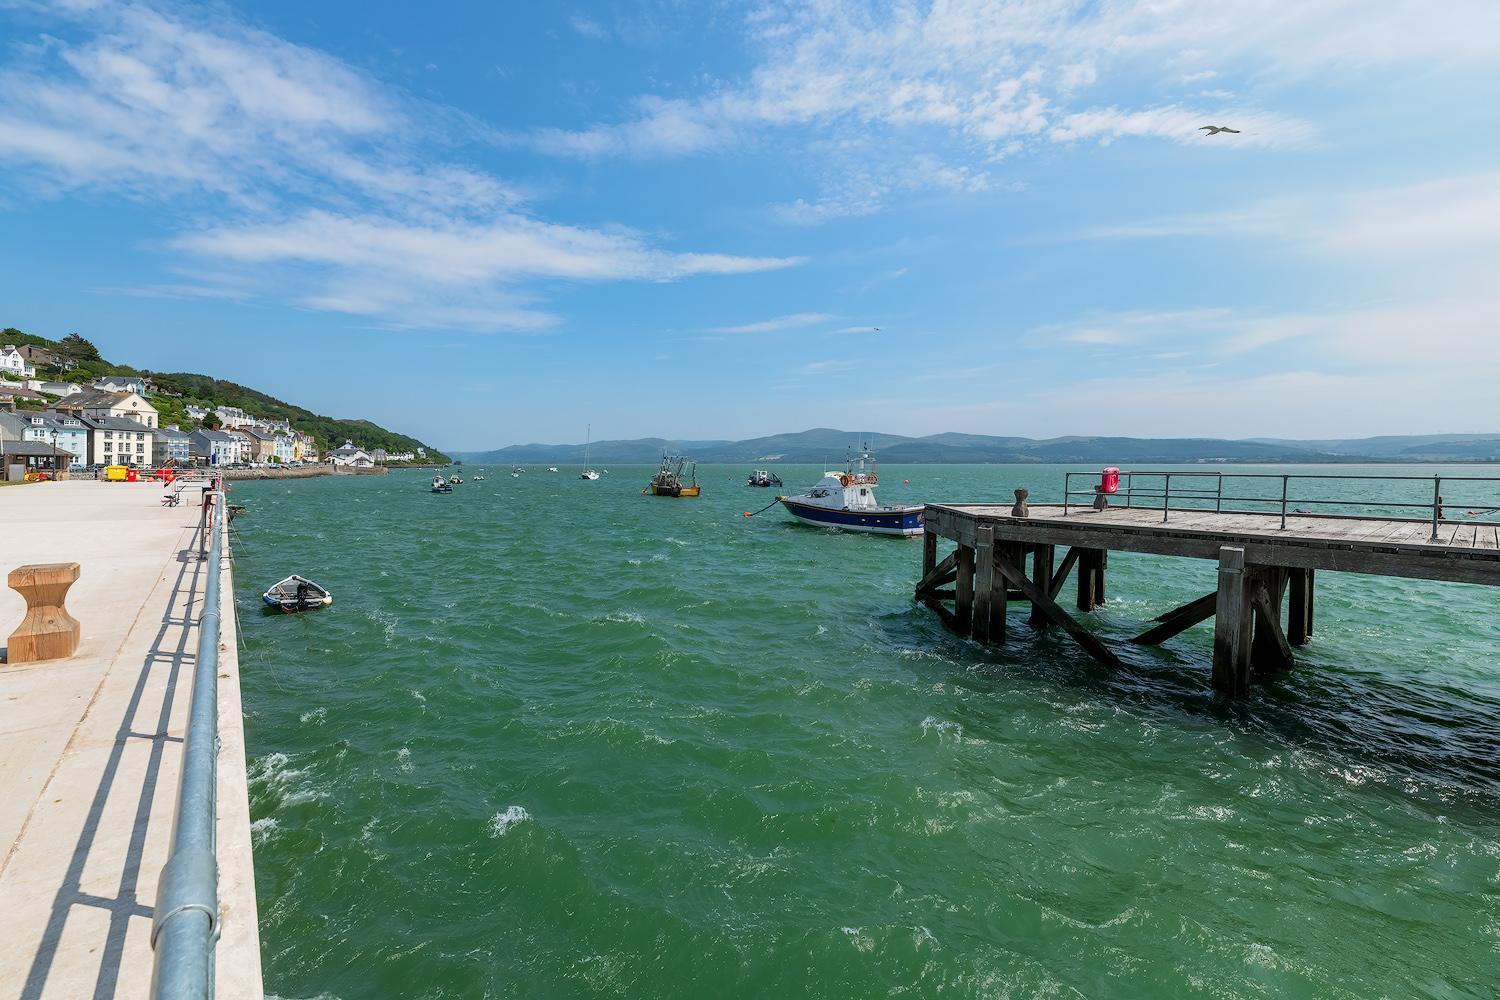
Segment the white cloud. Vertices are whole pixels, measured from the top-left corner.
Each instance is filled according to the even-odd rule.
[[[449,109],[416,102],[333,58],[228,19],[211,8],[154,8],[106,1],[89,5],[28,8],[35,17],[60,21],[77,40],[22,47],[0,73],[0,154],[8,165],[0,185],[31,193],[86,188],[149,200],[169,198],[179,214],[224,220],[173,239],[169,246],[192,257],[241,268],[235,293],[283,294],[307,308],[342,312],[402,325],[533,330],[558,322],[523,287],[536,279],[664,281],[705,274],[742,274],[793,265],[801,259],[664,251],[637,232],[549,224],[523,212],[518,191],[492,174],[443,157],[441,151],[479,128]],[[193,294],[187,285],[164,286],[141,294]]]
[[[1358,262],[1361,267],[1391,267],[1400,275],[1417,275],[1423,283],[1442,282],[1456,274],[1466,286],[1472,276],[1500,268],[1500,172],[1482,172],[1362,191],[1335,190],[1324,194],[1275,198],[1224,210],[1099,227],[1088,232],[1088,237],[1112,239],[1171,238],[1191,237],[1272,240],[1279,246],[1337,261]]]
[[[859,367],[856,361],[831,359],[812,362],[807,364],[798,369],[798,374],[805,375],[828,375],[844,373]]]
[[[711,254],[673,253],[653,248],[639,234],[591,230],[540,222],[517,214],[501,214],[484,222],[411,223],[378,216],[348,216],[315,209],[283,222],[217,228],[182,236],[174,242],[179,249],[219,261],[282,268],[291,287],[304,288],[297,301],[310,308],[374,317],[386,316],[406,327],[421,325],[421,316],[432,316],[431,325],[483,329],[533,330],[555,324],[556,316],[520,305],[523,298],[512,289],[529,279],[564,279],[578,281],[642,280],[663,281],[704,274],[740,274],[781,268],[798,263],[798,258],[753,258]]]
[[[573,14],[569,20],[570,27],[581,36],[596,40],[602,40],[608,38],[608,32],[601,23],[581,14]]]
[[[770,0],[746,17],[754,67],[742,81],[709,83],[707,92],[695,98],[638,98],[617,121],[576,131],[550,130],[528,137],[533,146],[562,155],[682,155],[747,141],[758,131],[807,128],[828,167],[823,195],[779,207],[782,221],[808,222],[875,211],[898,190],[981,190],[996,160],[1043,143],[1145,137],[1202,142],[1196,126],[1227,115],[1242,134],[1214,136],[1220,146],[1291,147],[1313,143],[1318,130],[1295,114],[1250,103],[1231,109],[1169,104],[1097,106],[1080,97],[1111,81],[1130,82],[1172,66],[1179,84],[1232,78],[1273,97],[1279,84],[1338,70],[1362,72],[1397,66],[1481,66],[1500,57],[1500,5],[1490,0],[1390,0],[1373,8],[1366,0],[1124,0],[1084,6],[1072,0],[956,0],[928,5],[860,0]],[[884,143],[917,150],[952,170],[968,172],[959,181],[939,170],[893,184],[881,179],[891,158],[869,163],[871,149]],[[1217,104],[1229,90],[1201,94]],[[867,164],[877,179],[857,177]]]
[[[831,314],[812,312],[806,312],[780,316],[762,321],[739,325],[710,328],[708,332],[730,334],[747,334],[777,331],[826,323],[840,318]]]

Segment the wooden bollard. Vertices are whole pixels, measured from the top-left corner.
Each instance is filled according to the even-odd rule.
[[[8,637],[7,662],[11,665],[70,657],[80,644],[81,626],[64,607],[68,590],[79,579],[80,567],[77,562],[63,563],[26,565],[11,571],[6,582],[27,601],[27,612],[19,627]]]

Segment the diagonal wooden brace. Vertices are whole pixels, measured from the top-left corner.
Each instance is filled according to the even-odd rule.
[[[1042,615],[1062,629],[1099,662],[1114,669],[1121,669],[1124,665],[1113,652],[1100,640],[1074,620],[1030,579],[1023,568],[996,551],[995,566],[1010,583],[1022,591],[1032,603],[1034,613]]]

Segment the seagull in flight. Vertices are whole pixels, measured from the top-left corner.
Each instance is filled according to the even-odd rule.
[[[1205,130],[1207,136],[1211,136],[1220,133],[1240,134],[1240,130],[1235,129],[1219,125],[1207,125],[1199,127],[1199,130]]]

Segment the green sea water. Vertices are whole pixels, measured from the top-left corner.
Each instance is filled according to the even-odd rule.
[[[518,480],[499,467],[443,496],[427,491],[429,473],[234,484],[234,544],[262,946],[268,992],[285,998],[494,997],[1492,997],[1500,980],[1500,626],[1492,589],[1319,573],[1316,635],[1291,672],[1256,686],[1248,702],[1228,705],[1207,690],[1211,623],[1154,650],[1115,644],[1133,669],[1109,674],[1055,631],[1034,636],[1013,613],[1008,644],[984,648],[950,634],[911,600],[921,544],[801,527],[777,509],[747,520],[774,492],[743,487],[746,468],[710,467],[698,501],[642,497],[648,468],[615,468],[597,483],[534,469]],[[1152,616],[1213,589],[1213,564],[1113,554],[1107,607],[1085,619],[1101,636],[1122,642]],[[882,468],[884,501],[1009,499],[1013,486],[1056,499],[1062,468],[921,466]],[[290,571],[312,577],[337,595],[331,609],[301,616],[262,615],[257,593]],[[816,468],[780,468],[789,489],[814,480]]]

